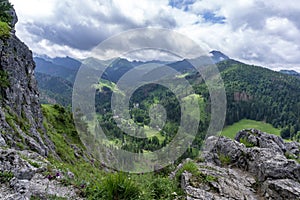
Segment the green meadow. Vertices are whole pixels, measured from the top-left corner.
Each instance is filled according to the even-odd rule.
[[[234,139],[235,136],[237,132],[243,129],[247,129],[252,128],[260,130],[264,132],[280,136],[280,129],[278,129],[274,127],[270,124],[261,121],[247,120],[249,119],[244,119],[240,121],[224,128],[221,134],[221,135]]]

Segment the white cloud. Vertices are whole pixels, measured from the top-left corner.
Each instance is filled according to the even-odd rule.
[[[268,30],[270,34],[277,35],[278,35],[285,39],[294,41],[300,39],[300,34],[299,30],[295,25],[295,24],[288,19],[286,18],[275,17],[271,17],[266,19],[266,23],[265,26],[266,30]]]
[[[57,0],[28,0],[24,1],[18,0],[10,0],[10,2],[14,5],[15,9],[19,11],[19,10],[22,12],[18,12],[18,16],[22,19],[26,19],[27,20],[31,18],[32,19],[41,19],[49,17],[51,17],[55,8],[55,7]]]
[[[233,58],[250,63],[264,65],[271,68],[275,68],[287,66],[300,71],[300,20],[300,5],[293,0],[286,0],[282,2],[275,0],[266,1],[258,0],[221,1],[217,0],[187,1],[173,1],[178,7],[170,6],[168,0],[127,0],[76,0],[10,0],[15,6],[19,19],[17,27],[17,35],[28,44],[35,53],[44,53],[52,56],[61,55],[77,56],[84,57],[91,48],[100,42],[113,35],[133,28],[148,27],[160,27],[174,29],[198,42],[205,51],[216,49],[221,51]],[[208,17],[225,17],[222,23],[216,23]],[[204,15],[208,12],[213,14],[209,16]]]

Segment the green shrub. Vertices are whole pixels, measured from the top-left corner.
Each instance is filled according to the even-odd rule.
[[[16,123],[17,117],[16,119],[15,115],[11,115],[10,113],[6,112],[5,115],[5,119],[6,121],[9,125],[15,132],[16,134],[18,131],[15,125]]]
[[[121,173],[118,173],[114,174],[110,174],[106,176],[102,182],[98,185],[98,189],[97,187],[88,192],[89,196],[89,199],[100,200],[134,200],[139,199],[141,192],[140,188],[128,177],[125,174]]]
[[[4,2],[2,2],[4,1],[0,2],[0,19],[1,21],[9,24],[9,22],[10,24],[12,20],[12,16],[7,12],[12,8],[13,8],[12,3],[11,5],[8,1]]]
[[[11,172],[9,172],[3,171],[5,172],[0,172],[0,183],[2,184],[10,181],[14,176],[15,175]]]
[[[289,152],[285,152],[285,156],[287,159],[291,159],[296,161],[296,162],[300,163],[300,158],[297,159],[297,156],[296,156]]]
[[[177,184],[173,181],[171,180],[167,177],[152,177],[151,183],[149,187],[149,194],[151,194],[151,199],[158,199],[156,200],[163,199],[174,199],[174,196],[179,194],[183,191],[181,191],[177,188]]]
[[[179,196],[183,194],[183,190],[182,189],[178,187],[178,183],[170,178],[168,176],[155,173],[146,173],[148,174],[136,175],[130,175],[130,177],[138,186],[142,192],[141,191],[140,197],[139,199],[143,200],[145,199],[158,200],[162,199],[167,200],[172,200]]]
[[[190,173],[195,176],[199,174],[200,173],[198,168],[197,164],[192,161],[187,161],[189,162],[184,163],[182,167],[182,168],[179,169],[176,174],[175,177],[178,182],[180,182],[180,179],[181,175],[184,171],[188,171]]]
[[[205,181],[210,182],[215,182],[219,179],[217,177],[210,175],[205,175]]]
[[[6,71],[2,70],[0,70],[0,88],[6,88],[10,86],[10,83],[8,79],[8,75]],[[1,36],[1,21],[0,23],[0,38]]]
[[[115,174],[107,174],[102,181],[98,181],[93,184],[89,184],[87,189],[86,196],[88,199],[119,200],[125,199],[144,200],[162,200],[160,199],[168,200],[172,200],[179,196],[183,195],[183,191],[177,187],[177,183],[173,180],[168,177],[157,175],[153,173],[149,173],[141,175],[132,175],[121,173],[117,173]]]
[[[209,185],[210,187],[212,182],[217,182],[218,180],[218,178],[214,176],[205,174],[200,172],[197,176],[192,176],[189,181],[191,185],[191,186],[196,187],[200,187],[203,183]]]
[[[24,144],[20,142],[17,142],[16,145],[20,150],[24,150],[25,148]]]
[[[40,168],[41,167],[40,164],[36,163],[37,162],[31,161],[29,159],[28,163],[29,161],[29,164],[36,168]]]
[[[222,165],[227,165],[231,163],[231,159],[228,155],[220,154],[219,155],[219,159]]]
[[[11,128],[13,128],[15,132],[18,132],[16,126],[17,124],[20,127],[23,132],[28,134],[30,129],[30,125],[26,118],[20,117],[10,110],[8,110],[5,114],[5,118],[7,123],[9,124]]]
[[[255,146],[255,145],[247,140],[247,138],[240,138],[240,143],[244,144],[247,148],[250,148]]]
[[[54,177],[58,170],[63,175],[64,179],[57,179],[60,183],[66,186],[72,185],[79,189],[79,195],[84,198],[93,200],[94,199],[111,199],[115,190],[119,193],[126,193],[132,195],[126,199],[149,200],[148,199],[154,200],[157,199],[172,200],[183,194],[183,192],[176,182],[167,176],[164,176],[153,173],[149,173],[141,175],[120,173],[114,174],[106,173],[98,167],[94,166],[97,163],[78,162],[74,165],[49,159],[56,166],[55,169],[49,167],[44,174],[47,177]],[[74,178],[70,180],[65,172],[70,171],[74,173]],[[126,195],[121,195],[117,196],[113,196],[117,199],[122,199],[126,198]]]
[[[290,127],[286,127],[282,129],[280,133],[280,136],[284,139],[290,139],[291,136],[290,131]]]
[[[8,38],[10,35],[10,31],[11,29],[9,25],[5,22],[0,21],[0,38],[3,39]]]
[[[198,187],[203,183],[207,184],[212,182],[216,182],[218,180],[217,177],[215,177],[211,175],[207,175],[201,172],[198,167],[197,164],[192,161],[188,161],[188,162],[184,164],[182,168],[176,173],[176,179],[180,184],[180,180],[181,174],[185,171],[187,171],[192,174],[192,176],[190,180],[191,185],[197,187]]]

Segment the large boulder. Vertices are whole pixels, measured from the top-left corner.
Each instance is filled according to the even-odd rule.
[[[299,154],[299,143],[294,142],[286,143],[278,136],[272,135],[253,129],[239,131],[234,140],[224,137],[209,137],[206,141],[206,146],[202,155],[206,162],[198,164],[199,172],[207,177],[215,177],[214,182],[209,182],[201,180],[197,183],[197,178],[188,172],[184,172],[182,176],[182,185],[188,195],[188,199],[277,199],[300,199],[300,164],[295,160]],[[289,156],[292,154],[294,157]]]

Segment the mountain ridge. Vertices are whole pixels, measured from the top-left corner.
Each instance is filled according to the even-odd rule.
[[[285,74],[293,76],[300,78],[300,73],[294,70],[281,70],[278,72]]]

